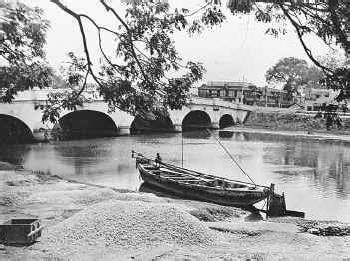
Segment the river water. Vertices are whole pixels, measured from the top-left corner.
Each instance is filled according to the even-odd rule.
[[[215,139],[206,132],[198,132],[157,134],[70,141],[25,145],[16,145],[0,148],[0,159],[23,165],[29,169],[48,172],[79,181],[119,188],[137,190],[141,182],[133,160],[130,155],[132,149],[153,157],[158,151],[164,161],[181,166],[181,143],[183,142],[184,167],[219,176],[242,180],[249,181],[218,144]],[[302,140],[297,138],[254,133],[241,133],[237,132],[222,136],[220,140],[257,184],[268,185],[275,182],[277,192],[285,192],[286,196],[287,208],[292,210],[305,211],[307,218],[315,218],[323,220],[337,220],[350,222],[350,145],[337,142],[330,142],[311,140]],[[219,137],[219,132],[213,132],[214,136]]]

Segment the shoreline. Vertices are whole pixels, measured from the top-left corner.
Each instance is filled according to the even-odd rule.
[[[350,131],[349,135],[341,134],[328,134],[327,132],[312,130],[310,134],[306,131],[300,130],[287,131],[289,130],[277,130],[279,129],[274,130],[270,128],[257,128],[249,126],[240,126],[238,127],[229,127],[218,130],[221,132],[234,132],[260,134],[266,134],[278,136],[286,136],[296,138],[314,140],[329,142],[339,142],[350,143]]]
[[[0,162],[0,222],[16,217],[40,218],[46,228],[38,242],[28,247],[5,246],[0,244],[0,260],[20,260],[94,260],[103,256],[103,260],[116,260],[116,258],[143,260],[152,260],[156,258],[160,260],[189,259],[214,259],[231,258],[235,260],[257,259],[262,260],[289,259],[293,260],[302,258],[317,259],[322,258],[341,259],[350,257],[350,224],[335,222],[325,222],[286,217],[263,220],[242,209],[231,207],[225,207],[209,203],[189,200],[161,197],[148,193],[112,190],[113,188],[67,180],[58,176],[25,170],[11,164]],[[76,221],[79,217],[84,219],[97,212],[94,208],[106,216],[101,220],[111,220],[116,214],[120,217],[115,221],[118,227],[129,223],[133,227],[122,232],[131,238],[138,237],[146,246],[125,245],[118,236],[110,244],[114,246],[106,246],[104,236],[91,243],[89,235],[84,240],[74,239],[70,252],[65,250],[68,246],[70,229],[76,229]],[[142,226],[142,221],[134,223],[139,218],[145,221],[151,218],[157,225]],[[178,217],[174,220],[162,219],[163,215],[171,211]],[[198,238],[206,244],[204,249],[201,244],[193,243],[186,245],[187,239],[196,243]],[[179,234],[175,234],[183,226],[184,222],[189,226]],[[63,233],[64,239],[55,239],[56,232]],[[111,217],[110,212],[114,206],[118,209]],[[90,224],[91,220],[85,225],[93,228],[99,224]],[[177,218],[186,221],[176,223]],[[93,245],[101,242],[103,246]],[[122,207],[126,212],[119,212]],[[188,229],[188,236],[183,236]],[[59,245],[62,250],[57,252]],[[74,234],[82,232],[78,230]],[[280,242],[284,242],[282,248]],[[119,219],[124,220],[121,224]]]

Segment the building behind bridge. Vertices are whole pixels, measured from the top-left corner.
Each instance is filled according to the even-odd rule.
[[[275,107],[287,108],[291,106],[296,103],[301,103],[303,99],[299,96],[295,97],[290,97],[286,91],[273,88],[265,87],[258,87],[252,83],[244,82],[234,82],[216,81],[212,81],[202,85],[198,89],[198,97],[215,98],[220,98],[224,100],[243,104],[260,106]]]

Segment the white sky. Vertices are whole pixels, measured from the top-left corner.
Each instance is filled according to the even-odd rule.
[[[234,16],[227,12],[227,19],[222,26],[208,30],[201,34],[191,37],[184,33],[178,33],[175,37],[176,44],[179,52],[185,60],[187,59],[202,62],[207,70],[204,80],[213,81],[224,80],[235,81],[244,79],[259,85],[265,85],[265,72],[281,58],[293,56],[308,60],[291,26],[288,34],[277,39],[264,33],[267,25],[255,22],[254,15],[244,16]],[[38,6],[44,9],[47,18],[51,23],[51,27],[47,37],[47,52],[48,60],[54,68],[58,68],[66,58],[67,52],[73,51],[82,56],[82,43],[77,23],[69,16],[48,0],[21,0],[27,4]],[[68,6],[79,12],[85,12],[92,16],[102,23],[108,25],[111,18],[96,0],[61,0]],[[183,7],[195,7],[201,5],[205,0],[169,0],[172,6]],[[309,41],[316,56],[327,53],[326,47],[314,38]],[[87,35],[94,35],[91,29]],[[110,0],[118,3],[121,0]]]

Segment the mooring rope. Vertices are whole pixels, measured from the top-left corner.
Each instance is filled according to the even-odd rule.
[[[238,167],[250,180],[255,186],[256,184],[253,180],[244,170],[235,159],[222,143],[218,140],[209,129],[205,129],[209,132],[209,134],[215,138],[215,139],[223,149],[228,155],[231,159]]]

